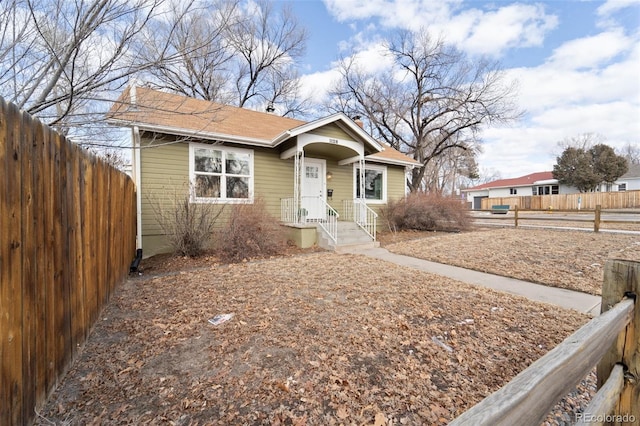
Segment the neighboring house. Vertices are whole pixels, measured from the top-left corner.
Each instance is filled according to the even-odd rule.
[[[565,185],[559,184],[558,180],[554,179],[551,171],[539,172],[515,178],[498,180],[461,190],[461,192],[465,193],[467,202],[470,203],[473,209],[481,209],[481,200],[484,198],[495,198],[515,196],[549,195],[556,194],[569,194],[579,192],[575,188]]]
[[[133,179],[136,183],[138,202],[138,246],[144,249],[145,257],[168,250],[166,240],[153,212],[153,199],[176,190],[188,191],[191,203],[253,203],[258,196],[263,200],[269,213],[292,229],[292,237],[299,245],[306,246],[316,242],[316,224],[320,225],[320,235],[334,245],[341,241],[339,222],[351,221],[358,224],[369,240],[375,240],[375,213],[389,201],[405,197],[405,176],[408,169],[419,164],[413,159],[375,140],[355,121],[341,113],[308,122],[176,95],[141,87],[131,87],[125,90],[108,115],[110,124],[131,128],[132,142]]]
[[[620,177],[615,183],[616,189],[619,191],[640,190],[640,164],[629,164],[627,173]]]
[[[580,192],[577,188],[559,183],[557,179],[554,180],[552,171],[544,171],[509,179],[501,179],[473,187],[461,190],[466,196],[466,201],[471,205],[474,210],[481,209],[481,200],[484,198],[498,198],[520,196],[552,195],[561,194],[574,194]],[[630,165],[627,173],[621,177],[613,184],[602,184],[597,187],[594,192],[608,192],[615,191],[636,190],[640,190],[640,166],[636,165]]]

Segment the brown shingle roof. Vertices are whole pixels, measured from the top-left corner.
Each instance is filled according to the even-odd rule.
[[[163,92],[142,87],[135,87],[135,101],[131,100],[131,89],[127,88],[116,102],[109,113],[108,118],[129,124],[144,124],[167,129],[183,129],[198,133],[224,135],[269,141],[285,131],[304,124],[304,121],[216,103]]]
[[[142,87],[135,87],[135,92],[130,88],[126,89],[112,107],[106,117],[113,123],[129,126],[136,125],[146,129],[161,132],[181,134],[181,131],[204,138],[240,139],[261,144],[269,144],[278,136],[287,131],[309,123],[304,121],[251,110],[168,93]],[[373,160],[386,162],[418,165],[416,161],[404,154],[388,146],[383,146],[383,151],[367,156]]]

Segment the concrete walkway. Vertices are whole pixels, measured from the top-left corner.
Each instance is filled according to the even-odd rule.
[[[495,290],[519,295],[535,301],[550,303],[564,308],[573,309],[592,316],[597,316],[600,312],[601,297],[580,292],[557,288],[467,269],[433,262],[393,253],[383,248],[355,248],[343,251],[348,253],[364,255],[398,264],[404,266],[448,277],[466,283],[491,288]]]

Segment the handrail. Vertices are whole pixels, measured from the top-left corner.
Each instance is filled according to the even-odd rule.
[[[559,345],[519,374],[507,384],[495,392],[451,422],[451,426],[470,425],[539,425],[554,405],[576,385],[602,358],[607,352],[620,333],[632,319],[634,308],[634,299],[625,298],[608,311],[590,321],[566,339]]]
[[[309,206],[309,203],[316,204],[317,211],[325,212],[324,218],[314,219],[309,219],[307,208],[296,206],[294,198],[281,198],[281,221],[285,223],[297,224],[316,223],[322,228],[333,242],[337,244],[338,232],[338,221],[339,215],[337,211],[332,207],[321,197],[302,196],[305,201],[305,205]]]
[[[375,241],[376,237],[377,220],[378,214],[366,204],[366,200],[356,198],[352,200],[343,200],[343,207],[347,220],[352,220],[356,223]]]

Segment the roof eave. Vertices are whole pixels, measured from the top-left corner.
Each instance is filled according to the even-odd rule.
[[[126,120],[108,119],[107,123],[123,127],[130,127],[137,126],[140,130],[168,134],[190,137],[207,140],[211,140],[234,143],[257,146],[268,147],[272,147],[271,141],[263,139],[251,138],[213,132],[197,131],[193,131],[177,127],[169,126],[163,126]]]

